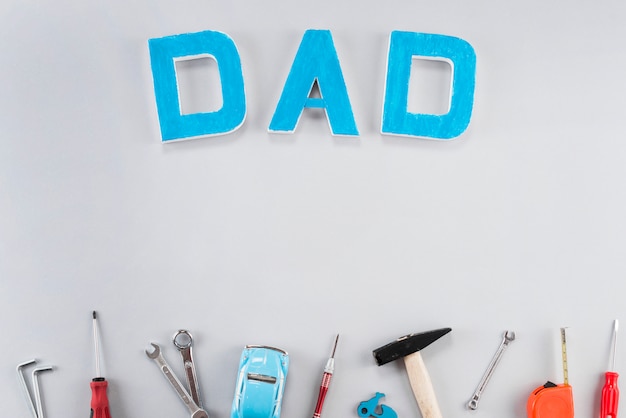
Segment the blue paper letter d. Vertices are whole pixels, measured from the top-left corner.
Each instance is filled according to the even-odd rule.
[[[246,106],[243,76],[239,54],[233,40],[224,33],[209,31],[177,35],[149,40],[149,46],[156,102],[161,131],[162,141],[226,134],[237,129],[245,120]],[[200,58],[208,56],[213,57],[217,63],[222,89],[222,108],[214,112],[182,114],[181,110],[175,65],[175,60]]]
[[[392,31],[390,38],[390,42],[384,104],[382,120],[382,133],[386,134],[439,139],[451,139],[463,133],[469,125],[473,107],[476,64],[476,55],[471,45],[462,39],[448,36],[408,32]],[[450,105],[448,113],[441,115],[411,113],[407,111],[409,81],[413,56],[420,58],[444,60],[452,65],[452,75]]]

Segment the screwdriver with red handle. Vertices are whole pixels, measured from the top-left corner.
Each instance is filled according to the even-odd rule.
[[[607,371],[605,374],[605,382],[602,389],[601,400],[601,407],[600,418],[617,418],[617,414],[619,399],[619,389],[617,383],[619,374],[615,372],[616,338],[617,339],[618,322],[616,318],[614,322],[613,336],[612,341],[612,352],[611,371]]]
[[[107,395],[107,391],[108,383],[105,378],[101,376],[100,367],[99,335],[96,311],[93,311],[93,335],[94,343],[95,361],[96,377],[93,378],[90,384],[92,394],[91,403],[91,411],[90,418],[111,418],[109,410],[109,403]]]
[[[331,355],[326,364],[324,371],[320,388],[317,402],[313,416],[313,418],[320,418],[321,416],[322,409],[332,376],[334,372],[334,361],[335,351],[337,346],[339,335],[336,336],[336,337]]]

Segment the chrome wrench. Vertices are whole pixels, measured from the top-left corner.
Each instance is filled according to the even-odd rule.
[[[468,408],[472,410],[476,410],[481,396],[495,369],[499,362],[505,350],[508,346],[515,338],[515,333],[512,331],[506,331],[504,334],[503,339],[497,351],[488,367],[472,397],[468,403]]]
[[[147,350],[146,353],[149,358],[155,361],[158,366],[185,405],[188,409],[191,415],[191,418],[209,418],[207,412],[198,406],[187,392],[173,372],[171,368],[167,363],[161,353],[160,346],[154,343],[150,343],[154,349],[153,353]]]
[[[173,343],[180,352],[182,357],[186,376],[188,382],[189,390],[194,401],[200,408],[201,406],[200,393],[198,381],[192,355],[193,336],[186,330],[179,330],[173,337]]]

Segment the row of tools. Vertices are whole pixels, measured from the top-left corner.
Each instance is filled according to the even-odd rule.
[[[421,355],[422,350],[450,332],[452,328],[443,328],[404,336],[372,351],[376,362],[380,366],[399,359],[403,360],[412,390],[423,418],[442,418],[431,380]],[[193,336],[186,330],[180,330],[173,336],[173,343],[182,355],[188,390],[183,386],[166,361],[158,344],[151,342],[152,350],[146,350],[146,355],[155,362],[189,411],[191,418],[210,418],[202,406],[198,381],[192,355]],[[564,383],[557,384],[549,381],[533,390],[527,401],[527,418],[574,418],[573,390],[568,380],[566,329],[561,327],[560,332]],[[108,382],[100,373],[100,361],[99,334],[96,311],[93,315],[93,333],[96,375],[90,383],[92,396],[90,418],[111,418],[107,393]],[[599,418],[617,418],[619,399],[618,374],[615,370],[618,319],[613,325],[610,360],[610,370],[605,372],[605,381],[601,391],[600,412]],[[38,380],[39,373],[54,370],[53,366],[35,367],[32,371],[32,396],[24,375],[24,368],[35,365],[37,361],[33,359],[17,365],[18,376],[30,410],[34,418],[45,418]],[[483,393],[506,349],[515,338],[515,331],[506,331],[497,350],[467,405],[469,410],[476,410]],[[320,418],[335,366],[335,353],[339,338],[337,334],[331,354],[324,368],[313,418]],[[371,400],[362,402],[357,410],[358,416],[380,418],[384,415],[379,411],[388,411],[386,418],[395,417],[395,413],[388,407],[376,404],[385,394],[377,393]],[[278,400],[280,410],[282,395]],[[280,418],[276,415],[265,418]]]

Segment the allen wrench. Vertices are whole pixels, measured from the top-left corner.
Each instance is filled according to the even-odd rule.
[[[40,389],[39,386],[38,375],[40,372],[53,370],[53,366],[36,367],[32,372],[32,381],[34,397],[34,401],[29,390],[23,373],[23,369],[28,366],[37,363],[36,359],[34,359],[18,364],[16,369],[21,386],[26,398],[30,411],[34,418],[45,418],[44,415]]]

